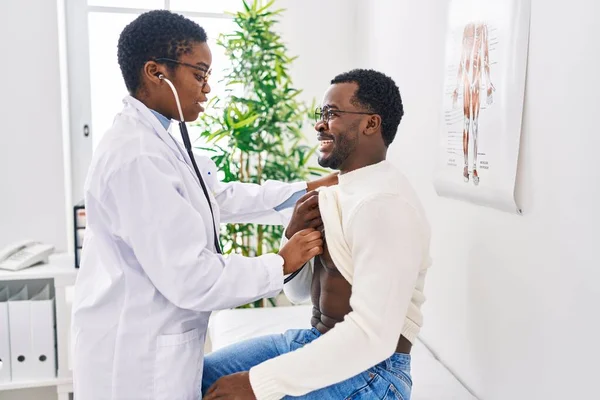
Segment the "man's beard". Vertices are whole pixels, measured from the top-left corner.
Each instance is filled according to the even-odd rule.
[[[334,141],[334,149],[327,158],[318,157],[318,162],[321,167],[339,170],[342,165],[354,151],[357,145],[358,139],[358,135],[339,135]]]

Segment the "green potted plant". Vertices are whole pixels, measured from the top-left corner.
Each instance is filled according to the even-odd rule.
[[[211,99],[208,109],[214,111],[204,114],[198,122],[205,145],[200,148],[209,151],[220,172],[223,181],[238,181],[260,184],[269,179],[288,181],[307,180],[310,175],[320,176],[325,170],[309,165],[316,148],[307,145],[301,128],[312,115],[314,104],[308,105],[297,98],[301,91],[293,87],[289,69],[295,57],[290,57],[281,37],[273,29],[283,9],[272,10],[273,0],[262,6],[255,0],[250,3],[243,0],[243,10],[232,14],[236,28],[234,32],[219,36],[217,44],[225,49],[225,53],[232,64],[224,79],[228,94]],[[256,256],[273,251],[277,251],[283,231],[283,227],[251,224],[228,224],[221,228],[221,240],[224,253],[236,253],[248,256]],[[262,300],[246,307],[262,306]]]

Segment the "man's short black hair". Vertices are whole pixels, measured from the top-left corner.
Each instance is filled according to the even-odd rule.
[[[142,14],[124,28],[118,42],[118,61],[127,89],[133,95],[140,89],[142,68],[147,61],[158,58],[168,58],[177,60],[181,55],[190,51],[193,44],[207,42],[207,36],[205,30],[196,23],[178,14],[165,10],[155,10]],[[174,68],[177,65],[170,65]]]
[[[391,78],[380,72],[369,69],[355,69],[337,76],[331,81],[331,84],[346,83],[356,83],[358,87],[351,102],[353,104],[365,108],[370,112],[380,115],[382,120],[382,135],[385,145],[389,146],[394,140],[399,124],[404,113],[402,101],[400,94],[399,88]]]

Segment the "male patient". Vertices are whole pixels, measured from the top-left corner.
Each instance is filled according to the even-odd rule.
[[[279,399],[287,396],[304,399],[389,398],[409,399],[412,385],[410,373],[410,351],[422,324],[421,306],[424,301],[423,289],[426,272],[431,263],[429,255],[430,229],[419,200],[408,181],[385,157],[404,112],[398,87],[390,77],[372,70],[352,70],[333,79],[316,114],[316,129],[320,143],[319,165],[340,170],[339,185],[305,195],[297,204],[285,234],[287,238],[305,227],[323,224],[325,240],[323,255],[317,257],[284,287],[285,294],[296,304],[312,298],[313,312],[311,330],[290,330],[283,334],[260,337],[236,344],[208,355],[205,359],[202,388],[206,399]]]

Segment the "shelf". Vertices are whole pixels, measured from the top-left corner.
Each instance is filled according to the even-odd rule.
[[[0,383],[0,392],[2,391],[13,390],[34,388],[55,386],[62,385],[71,384],[73,379],[61,379],[56,378],[52,379],[35,381],[20,381],[16,382]]]
[[[50,279],[60,277],[67,277],[76,276],[77,270],[74,266],[74,258],[72,255],[65,253],[57,253],[49,256],[49,263],[28,268],[18,271],[0,270],[0,281],[22,280],[37,279]]]

